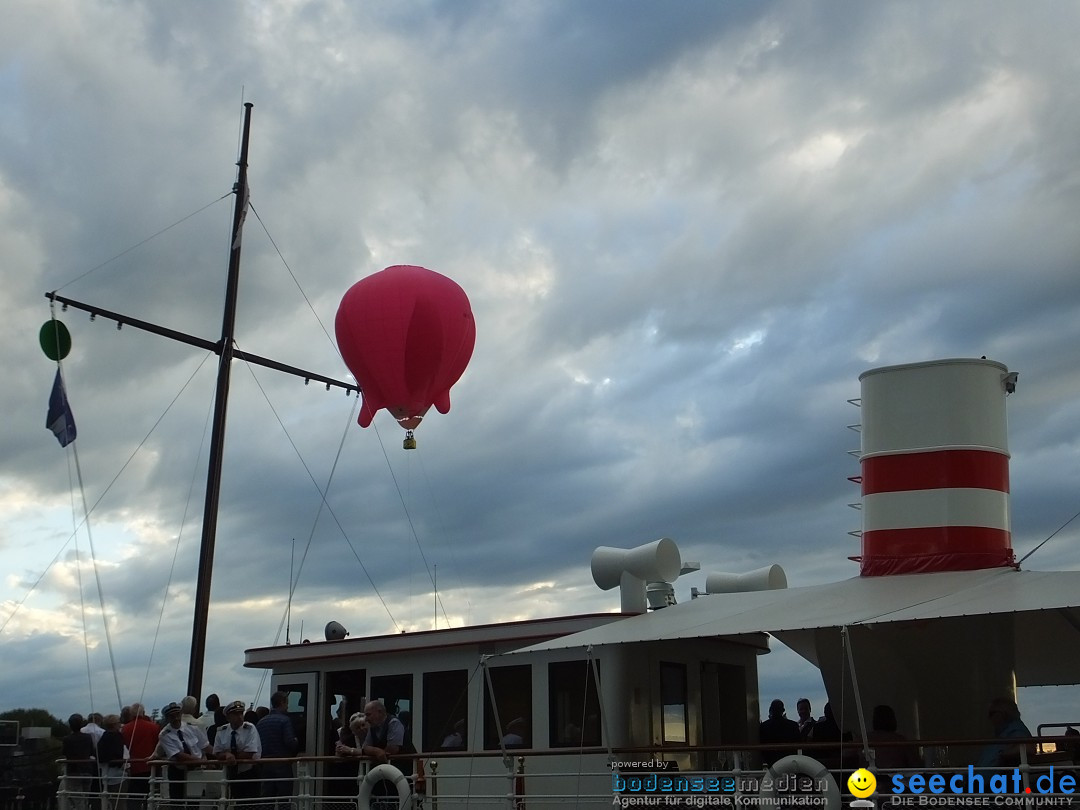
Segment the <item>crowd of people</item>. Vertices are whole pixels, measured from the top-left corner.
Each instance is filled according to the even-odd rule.
[[[186,798],[189,773],[213,761],[225,769],[231,798],[279,798],[292,796],[292,764],[280,761],[298,755],[299,741],[288,711],[288,694],[278,691],[270,697],[270,706],[253,710],[237,699],[223,707],[217,695],[210,694],[200,715],[196,698],[190,696],[162,707],[160,722],[150,718],[139,702],[123,708],[119,714],[74,714],[67,720],[70,732],[62,741],[62,754],[68,762],[66,783],[76,810],[88,810],[87,796],[102,796],[101,810],[142,810],[146,807],[153,761],[165,761],[170,798]],[[783,701],[775,698],[758,730],[764,767],[770,767],[783,757],[803,751],[834,770],[870,764],[861,758],[861,746],[842,745],[853,737],[838,726],[830,704],[825,703],[822,716],[815,718],[808,698],[796,701],[798,720],[788,719]],[[414,754],[408,712],[390,713],[381,701],[371,699],[340,728],[334,752],[341,758],[364,757],[376,763],[390,763],[406,774],[412,773],[412,760],[401,755]],[[982,748],[976,767],[1004,767],[1018,764],[1025,750],[1030,760],[1035,748],[1022,740],[1032,736],[1012,698],[994,698],[986,715],[996,741]],[[917,747],[898,731],[897,715],[889,705],[876,705],[866,743],[875,752],[874,765],[883,770],[919,768],[922,764]],[[524,719],[511,721],[501,742],[508,747],[524,745]],[[463,744],[464,722],[460,720],[441,747],[454,750]]]
[[[860,747],[848,746],[846,751],[842,743],[853,740],[852,732],[843,732],[836,721],[830,703],[825,703],[822,717],[814,719],[810,700],[801,697],[797,702],[798,721],[787,719],[784,701],[777,699],[771,702],[767,718],[759,726],[759,741],[762,746],[762,762],[767,768],[784,757],[802,750],[831,769],[865,766],[869,764],[862,755]],[[1018,765],[1021,760],[1021,752],[1025,750],[1030,763],[1035,752],[1034,745],[1010,741],[1033,736],[1022,720],[1018,707],[1012,698],[998,697],[991,702],[987,715],[995,742],[984,746],[975,763],[976,767],[994,768]],[[867,732],[867,747],[874,751],[874,765],[882,770],[915,769],[923,766],[917,746],[899,731],[895,712],[891,706],[882,704],[873,707],[871,727]]]
[[[298,740],[288,709],[288,693],[274,692],[269,707],[250,711],[239,699],[223,707],[217,694],[206,697],[206,712],[198,713],[198,700],[190,696],[162,707],[160,722],[147,716],[144,706],[138,703],[124,707],[119,714],[72,714],[68,720],[70,732],[62,741],[62,752],[67,762],[67,786],[76,810],[87,810],[89,796],[102,796],[102,810],[139,810],[146,807],[153,761],[167,761],[166,775],[170,798],[185,798],[189,774],[214,762],[225,768],[231,798],[283,797],[292,795],[292,765],[275,760],[298,755]]]
[[[770,705],[768,719],[761,723],[759,731],[759,742],[763,745],[774,746],[762,751],[762,758],[766,767],[795,752],[806,743],[818,744],[823,743],[838,744],[845,738],[835,720],[830,703],[825,703],[822,717],[814,719],[810,702],[807,698],[801,698],[796,704],[799,721],[787,719],[785,706],[782,700],[776,699]],[[839,757],[839,746],[824,748],[815,746],[815,756],[825,764]]]

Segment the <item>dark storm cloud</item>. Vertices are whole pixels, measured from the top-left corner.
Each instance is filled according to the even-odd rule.
[[[4,606],[17,602],[70,534],[74,475],[43,422],[52,371],[35,346],[48,289],[214,340],[219,333],[240,98],[255,102],[251,158],[252,203],[243,244],[238,340],[242,348],[342,379],[348,375],[328,337],[341,293],[358,278],[395,262],[419,262],[454,277],[471,295],[479,344],[447,416],[433,415],[418,432],[420,451],[404,455],[397,426],[357,429],[352,399],[261,369],[234,366],[207,675],[208,689],[251,700],[259,674],[241,670],[242,649],[276,639],[295,568],[292,637],[318,638],[332,617],[356,635],[429,625],[433,563],[447,615],[476,622],[569,609],[614,609],[619,597],[594,589],[586,565],[595,545],[631,546],[667,534],[707,571],[784,564],[793,585],[854,575],[856,449],[858,373],[873,366],[951,356],[991,356],[1022,372],[1011,410],[1014,546],[1029,550],[1076,512],[1077,273],[1077,95],[1073,5],[952,4],[931,10],[902,4],[518,3],[166,5],[131,2],[66,8],[17,2],[0,37],[0,249],[5,431],[0,476],[0,550],[9,557]],[[95,530],[122,691],[158,706],[184,690],[215,359],[168,341],[67,312],[76,347],[64,368],[80,431],[78,449]],[[54,713],[89,709],[71,548],[0,637],[5,656],[33,657],[31,678],[3,685],[13,704],[35,705],[46,682]],[[115,701],[101,629],[90,630],[95,701]],[[1032,559],[1075,568],[1075,529],[1067,529]],[[796,682],[782,672],[768,682],[789,701]],[[144,697],[149,638],[157,637],[149,691]],[[207,209],[127,253],[117,255],[206,205]],[[321,498],[343,433],[346,440],[322,509]],[[83,599],[98,598],[87,568]]]

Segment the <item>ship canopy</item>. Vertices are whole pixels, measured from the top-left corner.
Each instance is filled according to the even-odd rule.
[[[1040,572],[994,569],[876,577],[857,577],[833,583],[758,592],[706,595],[683,603],[516,650],[506,656],[537,651],[674,639],[687,640],[768,632],[819,667],[824,639],[845,629],[859,631],[852,644],[858,662],[861,639],[872,639],[874,628],[912,635],[922,641],[922,651],[933,630],[946,629],[945,643],[965,647],[962,640],[985,637],[988,630],[1006,630],[1017,687],[1080,683],[1080,571]],[[900,638],[891,632],[878,632],[877,637]]]

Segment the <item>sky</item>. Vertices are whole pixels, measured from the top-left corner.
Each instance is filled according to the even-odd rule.
[[[0,443],[0,709],[40,706],[59,716],[136,701],[155,708],[185,693],[216,356],[73,310],[57,313],[74,337],[63,371],[79,434],[64,450],[44,425],[55,366],[39,349],[37,331],[51,316],[47,291],[212,340],[219,338],[242,107],[252,102],[249,213],[243,243],[236,343],[240,348],[339,379],[349,378],[332,336],[338,301],[353,282],[392,264],[419,264],[455,279],[471,298],[477,346],[446,415],[432,413],[417,431],[418,450],[403,451],[401,430],[384,411],[367,430],[356,426],[356,398],[243,362],[233,366],[204,691],[267,703],[267,684],[242,665],[245,648],[320,637],[331,619],[360,635],[619,608],[618,596],[591,583],[590,552],[671,537],[703,571],[675,583],[680,602],[714,570],[740,572],[779,562],[794,586],[857,575],[857,460],[859,373],[882,365],[985,355],[1021,374],[1009,402],[1013,547],[1022,557],[1080,511],[1080,227],[1080,63],[1077,4],[790,2],[399,2],[11,0],[0,33],[0,404],[6,417]],[[825,698],[814,670],[780,646],[762,661],[762,699]],[[1066,525],[1024,565],[1039,570],[1079,570],[1078,524]],[[1030,725],[1080,709],[1073,695],[1032,689],[1020,699]]]

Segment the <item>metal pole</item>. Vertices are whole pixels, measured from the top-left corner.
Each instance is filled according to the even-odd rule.
[[[248,201],[247,167],[251,112],[253,105],[246,102],[236,185],[231,247],[220,346],[219,362],[205,500],[188,681],[188,694],[200,698],[201,694],[219,501],[229,385],[234,348],[234,335],[243,224]]]

